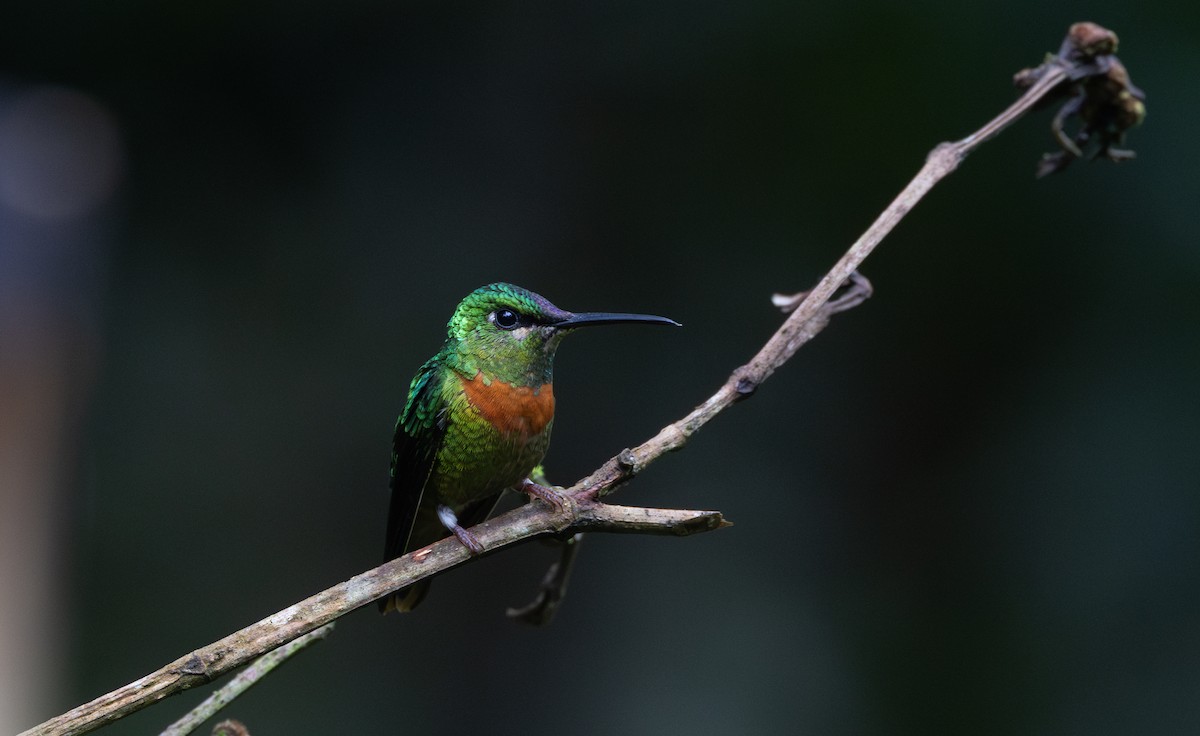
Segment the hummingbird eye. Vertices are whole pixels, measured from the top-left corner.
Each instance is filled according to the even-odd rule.
[[[512,310],[508,309],[500,309],[493,313],[493,321],[500,329],[511,330],[518,326],[520,320],[518,314]]]

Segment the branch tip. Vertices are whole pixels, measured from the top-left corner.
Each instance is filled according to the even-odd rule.
[[[1133,84],[1125,67],[1115,55],[1119,40],[1114,32],[1095,23],[1081,22],[1071,26],[1057,54],[1051,55],[1038,67],[1023,69],[1014,76],[1014,84],[1019,89],[1030,92],[1053,71],[1060,72],[1063,78],[1043,94],[1036,106],[1041,107],[1057,100],[1064,102],[1051,121],[1051,130],[1061,150],[1043,155],[1036,170],[1039,178],[1064,170],[1076,159],[1084,157],[1092,142],[1096,143],[1089,158],[1102,157],[1116,163],[1136,157],[1133,151],[1120,148],[1128,131],[1141,124],[1146,114],[1145,93]],[[1073,135],[1066,132],[1066,124],[1073,119],[1078,119],[1079,128]]]
[[[726,521],[720,512],[707,512],[678,524],[675,531],[677,536],[685,536],[724,528],[734,525],[730,522]]]

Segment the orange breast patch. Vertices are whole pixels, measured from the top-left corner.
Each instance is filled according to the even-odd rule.
[[[540,434],[553,418],[555,406],[552,384],[548,383],[536,388],[511,385],[494,378],[489,384],[484,382],[483,374],[479,373],[473,379],[462,382],[466,397],[485,419],[501,432],[507,434],[521,434],[527,437]]]

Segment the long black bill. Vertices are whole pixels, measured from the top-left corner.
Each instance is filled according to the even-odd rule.
[[[637,323],[676,326],[682,326],[678,322],[664,317],[651,315],[622,313],[593,312],[572,314],[563,320],[554,323],[555,328],[568,329],[597,325],[628,323]]]

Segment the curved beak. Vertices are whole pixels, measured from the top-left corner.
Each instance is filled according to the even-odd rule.
[[[622,313],[594,312],[590,313],[569,313],[565,319],[555,322],[553,326],[560,329],[573,329],[579,327],[610,324],[635,323],[675,326],[682,326],[678,322],[664,317],[651,315]]]

